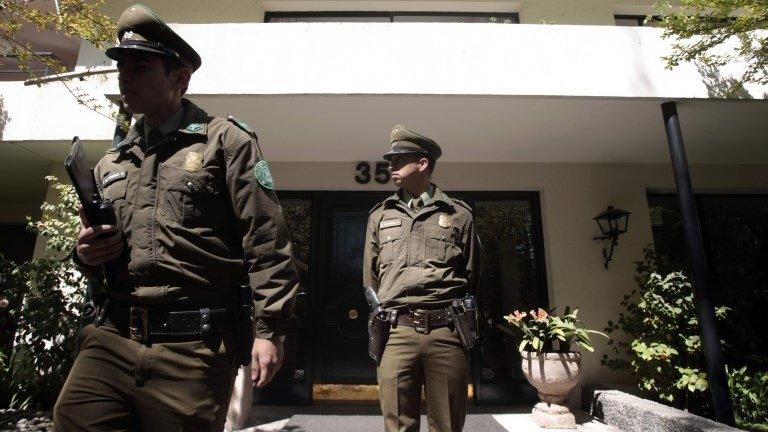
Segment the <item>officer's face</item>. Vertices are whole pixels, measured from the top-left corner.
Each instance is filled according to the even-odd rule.
[[[399,187],[404,187],[414,180],[414,178],[425,171],[428,163],[427,159],[413,154],[407,154],[403,155],[393,155],[390,161],[389,169],[390,169],[392,181]]]
[[[160,56],[139,51],[125,53],[118,62],[118,77],[121,96],[127,110],[134,114],[146,114],[151,117],[153,111],[171,104],[175,96],[177,76],[176,71],[167,74]]]

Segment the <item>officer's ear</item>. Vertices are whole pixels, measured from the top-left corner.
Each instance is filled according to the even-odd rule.
[[[431,172],[431,164],[428,158],[424,157],[423,157],[418,160],[419,171],[421,172],[428,171],[426,172]]]
[[[186,92],[191,78],[192,71],[187,67],[181,67],[172,71],[174,82],[173,88],[180,91],[183,96]]]

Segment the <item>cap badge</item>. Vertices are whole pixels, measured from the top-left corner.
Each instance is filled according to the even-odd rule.
[[[190,123],[186,128],[188,131],[193,132],[198,132],[203,129],[203,125],[199,123]]]
[[[273,190],[275,189],[275,185],[274,180],[271,174],[268,163],[263,160],[257,163],[254,169],[254,173],[255,177],[259,183],[265,188]]]
[[[134,35],[134,32],[132,31],[126,31],[123,35],[123,40],[132,39]]]
[[[451,227],[451,222],[450,217],[446,214],[440,214],[438,220],[438,225],[443,228],[447,228]]]
[[[184,164],[184,169],[190,172],[195,172],[201,170],[203,166],[203,154],[196,152],[188,152],[185,159]]]

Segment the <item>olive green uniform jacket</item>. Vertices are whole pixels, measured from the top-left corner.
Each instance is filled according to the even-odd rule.
[[[149,145],[144,138],[144,120],[139,119],[122,142],[109,151],[95,167],[95,177],[104,197],[113,203],[117,218],[117,224],[124,234],[126,246],[115,282],[107,293],[108,298],[132,304],[153,305],[191,304],[195,307],[220,307],[233,305],[237,288],[247,276],[254,293],[256,338],[268,338],[281,334],[292,313],[294,298],[298,288],[298,276],[292,262],[291,245],[280,205],[273,191],[260,183],[255,176],[260,173],[265,183],[262,160],[256,136],[235,120],[210,116],[191,102],[183,100],[184,116],[178,130]]]
[[[466,203],[449,197],[435,186],[433,200],[415,212],[401,200],[401,190],[389,197],[372,209],[369,216],[364,252],[363,283],[377,288],[379,298],[385,308],[411,307],[432,309],[450,305],[452,299],[463,297],[467,293],[476,294],[477,274],[479,270],[480,250],[471,209]]]

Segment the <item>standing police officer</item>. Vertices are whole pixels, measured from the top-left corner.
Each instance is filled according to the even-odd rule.
[[[81,212],[82,225],[73,257],[87,275],[96,276],[100,264],[111,262],[116,271],[104,294],[96,324],[84,327],[82,347],[55,406],[54,419],[57,430],[122,431],[221,431],[238,365],[235,313],[237,289],[246,278],[250,284],[255,312],[253,345],[240,348],[251,352],[253,384],[260,387],[269,383],[282,362],[283,336],[292,325],[291,314],[299,280],[291,260],[291,246],[269,168],[260,153],[255,134],[234,118],[213,117],[183,97],[193,72],[202,65],[197,52],[145,6],[137,4],[126,9],[118,20],[119,45],[107,50],[107,55],[117,61],[121,99],[128,112],[141,115],[126,137],[100,160],[94,172],[99,189],[115,208],[117,225],[91,226]]]
[[[419,431],[421,390],[424,383],[428,411],[429,431],[460,431],[464,423],[467,399],[468,367],[467,345],[471,346],[474,340],[463,344],[458,331],[458,322],[465,295],[473,292],[480,255],[471,208],[461,201],[449,197],[430,181],[441,150],[436,142],[398,124],[391,132],[391,151],[383,156],[389,161],[393,181],[400,188],[397,192],[372,209],[368,220],[364,258],[364,285],[378,287],[378,298],[386,310],[391,329],[377,372],[380,392],[380,403],[387,431]]]

